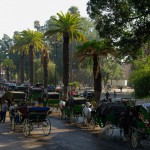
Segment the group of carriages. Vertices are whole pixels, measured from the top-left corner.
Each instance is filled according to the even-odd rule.
[[[33,130],[34,124],[41,125],[44,135],[49,135],[51,130],[51,123],[49,117],[50,108],[60,108],[62,118],[68,119],[72,122],[77,121],[80,117],[83,118],[83,123],[87,125],[93,131],[97,126],[103,129],[103,133],[108,136],[112,136],[115,131],[115,129],[119,129],[120,133],[120,136],[125,136],[126,140],[130,141],[133,147],[136,148],[142,140],[148,139],[150,134],[150,103],[141,104],[136,106],[135,103],[132,99],[128,98],[123,98],[119,101],[101,101],[97,107],[96,102],[92,101],[93,95],[93,91],[89,95],[89,93],[83,96],[81,96],[77,93],[73,96],[70,95],[69,99],[66,101],[61,100],[60,94],[54,91],[44,93],[42,88],[35,88],[30,89],[28,95],[22,91],[9,91],[3,95],[3,99],[8,101],[9,106],[13,108],[10,117],[11,115],[10,121],[11,119],[12,130],[15,130],[17,125],[23,125],[23,133],[25,136],[29,136],[31,131]],[[38,104],[40,107],[34,106]]]
[[[97,107],[94,102],[84,97],[77,96],[79,97],[70,97],[67,102],[61,101],[63,102],[60,102],[61,113],[61,117],[69,119],[71,121],[75,121],[80,117],[84,118],[83,119],[83,123],[87,125],[91,130],[93,130],[98,126],[102,130],[104,135],[108,137],[112,136],[115,132],[118,132],[118,136],[123,138],[125,140],[130,142],[133,148],[134,148],[138,147],[140,142],[149,138],[150,134],[150,103],[146,103],[138,105],[136,105],[135,101],[130,98],[123,98],[119,100],[121,101],[102,101]]]
[[[11,125],[12,130],[16,130],[18,126],[22,127],[23,132],[24,136],[29,136],[31,132],[36,126],[37,123],[37,127],[41,127],[43,131],[44,135],[49,135],[51,131],[51,124],[50,120],[49,115],[51,112],[50,107],[56,105],[57,105],[58,108],[59,98],[59,93],[55,92],[50,92],[44,93],[43,89],[40,87],[33,87],[28,90],[28,93],[22,90],[24,89],[20,86],[18,86],[17,90],[9,90],[4,93],[1,99],[7,101],[9,109],[9,113]],[[20,87],[21,87],[21,90],[20,91]]]

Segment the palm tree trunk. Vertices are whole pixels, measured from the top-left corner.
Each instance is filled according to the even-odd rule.
[[[102,88],[102,79],[100,67],[98,61],[98,56],[96,55],[94,56],[93,57],[93,69],[94,83],[94,97],[98,105],[100,103],[100,99]]]
[[[43,66],[44,72],[44,89],[47,89],[48,75],[48,62],[47,58],[48,60],[47,55],[45,55],[44,58],[44,62]]]
[[[6,77],[7,81],[10,81],[9,74],[9,67],[7,67],[6,70]]]
[[[24,68],[25,64],[24,55],[24,51],[20,56],[21,61],[20,59],[21,65],[21,77],[20,75],[21,80],[21,84],[25,83],[24,82]]]
[[[33,48],[34,48],[31,44],[29,51],[29,55],[30,69],[30,86],[34,85],[33,84],[34,74],[33,59]]]
[[[68,99],[68,89],[69,75],[69,34],[67,33],[63,35],[63,77],[64,91],[64,98],[67,99]]]

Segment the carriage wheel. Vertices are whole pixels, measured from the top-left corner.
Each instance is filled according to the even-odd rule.
[[[49,118],[46,118],[42,123],[42,129],[45,136],[46,134],[46,136],[50,134],[51,130],[51,123]]]
[[[112,136],[114,129],[114,125],[110,124],[112,123],[107,122],[105,125],[104,132],[105,136]]]
[[[15,117],[12,117],[11,125],[13,132],[15,129]]]
[[[30,135],[30,127],[31,129],[29,122],[29,120],[25,119],[24,121],[23,130],[24,137],[25,135],[26,137]]]
[[[132,131],[131,138],[131,143],[133,148],[137,148],[139,143],[138,137],[138,133],[134,131]]]
[[[95,118],[91,118],[89,125],[89,128],[93,131],[94,131],[96,126],[96,123],[94,119]]]

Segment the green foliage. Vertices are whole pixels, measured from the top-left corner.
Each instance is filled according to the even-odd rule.
[[[70,86],[78,87],[79,86],[79,82],[76,81],[74,82],[69,83],[69,87]]]
[[[98,30],[100,38],[111,38],[114,44],[118,47],[120,54],[120,56],[127,56],[131,59],[136,59],[138,55],[142,54],[140,53],[142,45],[148,41],[149,41],[150,37],[150,32],[149,28],[150,24],[149,19],[150,8],[150,4],[149,0],[117,0],[90,0],[88,3],[88,13],[92,19],[94,19],[96,23],[96,29]]]
[[[84,30],[80,32],[83,32],[84,36],[85,34],[87,39],[89,41],[95,40],[99,40],[100,39],[98,33],[98,32],[95,28],[95,22],[92,20],[88,18],[84,18],[86,17],[82,18],[81,19],[81,26]]]
[[[40,62],[40,60],[37,60],[35,64],[35,69],[36,67],[35,71],[36,69],[35,73],[36,75],[34,80],[36,82],[34,83],[39,82],[43,83],[44,79],[44,72],[43,74],[44,71],[42,66]],[[50,84],[54,84],[55,86],[55,64],[54,64],[51,62],[49,62],[48,65],[48,83]],[[57,81],[57,77],[56,75],[56,79]]]
[[[71,12],[66,12],[68,13],[64,14],[61,12],[59,13],[57,13],[57,15],[59,19],[58,19],[54,17],[51,19],[51,23],[49,25],[49,29],[45,32],[45,36],[49,37],[55,35],[57,35],[59,40],[60,38],[61,40],[62,35],[63,37],[68,35],[69,33],[69,38],[71,42],[74,39],[78,41],[85,41],[85,36],[79,31],[84,29],[82,28],[81,27],[81,19],[78,15],[70,13]]]
[[[118,80],[123,78],[123,67],[118,63],[117,62],[115,59],[111,58],[107,59],[103,59],[102,66],[102,74],[104,82],[104,85],[106,85],[109,79],[110,80]]]
[[[130,81],[133,83],[135,91],[135,96],[138,97],[145,97],[150,96],[150,56],[136,61],[134,63],[135,67],[133,72],[132,73],[130,77]]]

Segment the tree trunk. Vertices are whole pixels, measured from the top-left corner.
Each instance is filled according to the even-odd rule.
[[[48,75],[48,58],[47,54],[45,55],[44,56],[43,68],[44,70],[44,89],[47,89]]]
[[[21,79],[21,84],[25,83],[24,82],[24,68],[25,64],[24,55],[24,51],[20,56],[21,61],[20,59],[21,64],[20,68],[21,72],[20,81]]]
[[[29,56],[30,70],[30,86],[33,86],[34,73],[33,60],[33,48],[35,47],[31,45],[29,51]]]
[[[10,81],[9,74],[9,68],[7,66],[6,71],[6,77],[7,81]]]
[[[69,34],[67,33],[63,35],[63,77],[64,91],[64,98],[67,99],[68,99],[68,89],[69,75]]]
[[[98,56],[96,55],[94,56],[93,57],[93,69],[94,83],[94,97],[96,101],[97,105],[98,104],[100,103],[100,99],[102,88],[102,79],[100,67],[98,61]]]

